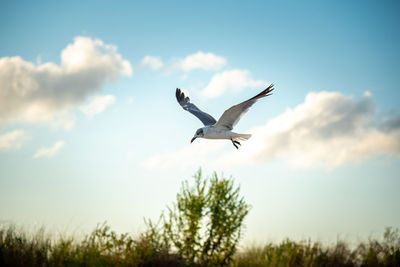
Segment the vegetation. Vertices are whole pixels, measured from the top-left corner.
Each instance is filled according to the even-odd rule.
[[[233,179],[218,178],[216,173],[209,179],[202,180],[201,169],[194,176],[195,184],[191,187],[186,180],[182,185],[181,191],[177,196],[176,203],[174,203],[172,208],[168,208],[168,215],[160,217],[163,223],[161,231],[165,246],[163,246],[176,252],[179,257],[187,262],[197,264],[203,266],[218,266],[227,265],[232,259],[241,236],[241,230],[244,218],[249,213],[249,207],[239,195],[239,188],[234,189]]]
[[[400,266],[400,233],[398,229],[387,228],[381,240],[372,239],[367,242],[363,242],[352,248],[344,242],[338,242],[334,245],[325,246],[317,242],[295,242],[287,239],[279,244],[269,243],[264,246],[253,247],[237,250],[237,246],[242,234],[243,221],[249,211],[249,206],[239,195],[239,188],[235,188],[232,179],[220,178],[215,174],[209,179],[203,179],[200,170],[194,177],[194,183],[192,187],[186,180],[182,185],[181,191],[177,194],[176,202],[163,213],[157,223],[147,220],[147,230],[136,237],[129,234],[117,234],[106,224],[98,225],[94,231],[80,239],[69,237],[55,238],[41,229],[32,234],[19,230],[14,226],[6,225],[0,226],[0,266],[250,266]]]
[[[326,247],[319,243],[305,242],[295,242],[288,239],[279,244],[270,243],[262,247],[254,247],[246,249],[238,253],[235,256],[232,266],[300,266],[350,266],[360,266],[364,267],[385,266],[400,266],[400,235],[399,230],[388,227],[385,232],[383,240],[370,240],[366,243],[362,242],[354,248],[350,248],[348,244],[343,241],[340,241],[330,247]]]

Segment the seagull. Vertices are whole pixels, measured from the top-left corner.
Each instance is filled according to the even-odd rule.
[[[251,134],[240,134],[232,132],[233,128],[238,122],[258,99],[271,95],[274,89],[272,84],[255,96],[243,102],[233,106],[226,110],[224,112],[217,122],[216,120],[209,114],[200,110],[197,106],[190,102],[190,98],[186,96],[178,87],[176,90],[176,97],[178,102],[183,109],[191,113],[199,119],[204,125],[204,127],[198,129],[191,140],[191,144],[196,138],[217,139],[229,139],[237,150],[239,145],[241,145],[239,141],[248,140],[251,136]]]

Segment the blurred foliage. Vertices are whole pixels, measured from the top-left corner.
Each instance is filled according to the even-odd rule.
[[[194,184],[190,185],[188,181],[183,182],[181,190],[177,195],[176,201],[156,223],[146,219],[147,230],[135,237],[129,234],[117,234],[105,223],[97,226],[93,232],[79,239],[71,237],[55,237],[46,233],[42,228],[32,233],[19,229],[12,225],[0,225],[0,266],[173,266],[241,266],[356,266],[364,267],[375,266],[389,267],[400,266],[400,229],[386,228],[382,239],[371,239],[351,247],[345,241],[338,241],[335,245],[326,246],[320,243],[308,241],[296,242],[287,239],[279,244],[269,243],[264,246],[251,247],[237,250],[237,246],[242,234],[243,221],[250,208],[239,195],[239,188],[235,188],[232,179],[220,178],[214,173],[210,179],[203,179],[200,171],[194,175]]]
[[[155,236],[146,232],[135,239],[131,236],[127,234],[116,234],[106,223],[98,225],[94,231],[79,241],[69,238],[60,238],[53,242],[50,236],[45,236],[43,229],[39,231],[34,235],[30,236],[20,229],[19,231],[13,226],[4,226],[0,227],[0,266],[187,266],[173,254],[159,247],[155,246],[154,240]]]
[[[192,262],[188,259],[182,259],[178,251],[172,250],[165,244],[157,226],[151,224],[150,229],[135,239],[127,234],[118,235],[105,224],[101,224],[93,232],[79,241],[72,238],[61,238],[54,240],[41,229],[31,236],[23,231],[17,229],[13,226],[0,226],[0,266],[177,266],[225,266],[225,263],[206,263]],[[362,242],[353,248],[341,240],[334,245],[326,247],[317,242],[295,242],[287,239],[279,244],[269,243],[264,246],[251,247],[242,249],[236,252],[227,266],[241,267],[274,266],[352,266],[367,267],[371,266],[393,267],[400,266],[400,234],[398,229],[387,228],[382,240],[371,239],[367,242]]]
[[[261,266],[323,266],[332,267],[349,266],[372,267],[376,266],[389,267],[400,266],[400,230],[389,227],[385,230],[383,240],[370,239],[368,242],[361,242],[352,249],[345,241],[339,241],[335,244],[327,247],[318,242],[314,243],[310,242],[295,242],[287,239],[279,244],[270,243],[262,247],[251,247],[243,250],[235,255],[232,266],[250,267]]]
[[[172,249],[177,251],[179,257],[190,263],[195,263],[202,266],[218,266],[227,265],[232,259],[242,232],[243,221],[249,211],[250,207],[239,194],[240,187],[235,188],[232,179],[220,178],[215,172],[210,179],[203,179],[201,169],[194,176],[194,184],[192,187],[188,181],[183,182],[181,190],[177,195],[176,202],[173,206],[168,208],[168,214],[162,216],[163,225],[162,232],[166,244],[170,244]]]

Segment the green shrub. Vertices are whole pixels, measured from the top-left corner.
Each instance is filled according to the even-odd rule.
[[[176,201],[168,210],[167,215],[163,214],[161,218],[162,226],[160,229],[164,246],[170,250],[175,251],[177,255],[187,263],[191,265],[212,266],[218,266],[227,265],[232,259],[241,236],[243,221],[249,211],[249,206],[239,194],[240,187],[235,188],[232,179],[220,178],[215,172],[210,179],[203,179],[200,169],[194,176],[194,184],[190,185],[188,181],[183,182],[180,192],[177,195]]]

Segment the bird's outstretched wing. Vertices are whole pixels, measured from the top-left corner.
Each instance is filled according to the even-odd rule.
[[[233,106],[226,110],[219,119],[214,126],[215,127],[231,130],[246,113],[253,104],[259,99],[267,96],[271,94],[271,93],[274,89],[272,83],[271,85],[267,87],[267,88],[257,95],[239,104]]]
[[[178,102],[182,107],[184,110],[188,111],[194,115],[199,119],[202,121],[205,126],[210,125],[216,124],[216,120],[210,115],[202,111],[195,105],[190,102],[190,98],[186,96],[185,95],[178,87],[176,90],[176,97]]]

